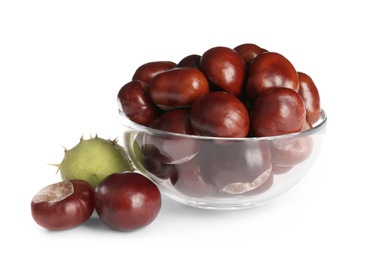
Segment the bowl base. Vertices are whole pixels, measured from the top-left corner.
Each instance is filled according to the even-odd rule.
[[[259,200],[255,201],[246,201],[233,203],[233,201],[227,201],[224,199],[219,201],[216,198],[215,201],[206,200],[199,198],[195,200],[192,198],[184,198],[180,196],[177,196],[164,190],[163,189],[162,193],[174,201],[195,208],[211,210],[240,210],[249,209],[261,206],[269,202],[268,200],[260,201]]]

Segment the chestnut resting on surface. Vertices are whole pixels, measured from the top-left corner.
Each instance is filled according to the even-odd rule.
[[[159,213],[162,203],[161,198],[161,194],[158,188],[154,183],[144,176],[138,173],[132,172],[126,172],[124,173],[113,173],[103,180],[95,189],[94,197],[96,210],[100,219],[110,228],[120,231],[131,231],[142,228],[153,222]]]
[[[36,193],[31,202],[31,210],[32,216],[36,223],[49,230],[63,230],[76,227],[87,221],[91,216],[94,210],[94,189],[87,181],[75,179],[77,180],[67,180],[52,184],[45,187]]]

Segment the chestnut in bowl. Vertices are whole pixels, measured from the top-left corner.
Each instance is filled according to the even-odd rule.
[[[188,67],[199,68],[199,66],[201,55],[196,54],[193,54],[186,56],[179,61],[176,66],[177,67]]]
[[[311,77],[305,73],[301,72],[296,72],[298,73],[299,81],[299,88],[298,92],[302,98],[305,104],[306,112],[306,118],[309,123],[314,123],[319,120],[320,116],[320,112],[321,108],[320,103],[320,97],[318,89]]]
[[[184,138],[180,138],[175,136],[171,136],[170,138],[160,138],[156,136],[145,135],[144,139],[144,143],[149,146],[152,145],[156,147],[159,151],[163,158],[163,163],[171,164],[175,164],[180,163],[187,160],[192,157],[198,152],[199,148],[199,143],[197,140],[196,142],[189,140],[188,141]],[[150,123],[149,126],[151,128],[160,130],[168,132],[190,135],[194,135],[194,132],[190,122],[190,110],[184,109],[178,109],[170,111],[163,114]]]
[[[251,126],[253,134],[258,137],[275,136],[300,132],[304,126],[306,121],[306,112],[305,105],[300,95],[296,92],[288,88],[271,88],[256,99],[253,105],[251,113]]]
[[[120,111],[120,118],[123,125],[123,131],[119,141],[125,148],[137,171],[147,176],[158,186],[162,193],[174,200],[183,204],[198,208],[224,210],[243,209],[259,206],[274,200],[298,183],[310,170],[318,156],[323,144],[327,123],[327,117],[323,108],[320,113],[320,119],[310,127],[298,132],[280,134],[272,136],[253,137],[224,137],[196,135],[183,133],[170,132],[138,124],[130,120],[124,113]],[[174,150],[183,149],[182,143],[196,147],[194,154],[179,161],[169,162],[165,159],[161,146],[157,147],[149,142],[153,139],[168,141],[174,139],[179,140],[180,144],[176,143]],[[273,145],[282,143],[295,144],[294,150],[290,150],[288,155],[282,151],[278,154]],[[307,153],[302,149],[298,149],[306,139],[314,145],[310,145]],[[149,156],[151,151],[154,157],[153,166],[147,165],[144,159]],[[293,161],[287,161],[291,154],[293,154]],[[149,147],[146,149],[138,149],[138,147]],[[287,148],[294,149],[290,144]]]
[[[164,110],[169,110],[179,108],[189,107],[201,96],[209,92],[209,84],[204,74],[199,69],[190,67],[180,67],[168,70],[167,70],[155,75],[150,84],[150,98],[157,106]]]
[[[133,121],[143,125],[147,125],[157,117],[160,113],[158,107],[154,104],[150,98],[149,91],[149,86],[147,83],[137,80],[132,80],[121,87],[117,95],[117,98],[120,109]]]
[[[202,96],[194,103],[191,109],[191,124],[195,134],[203,136],[226,137],[244,137],[248,135],[250,124],[250,120],[247,108],[240,99],[233,95],[223,91],[214,91]]]
[[[206,51],[202,54],[200,59],[199,68],[211,82],[223,90],[235,95],[239,95],[242,90],[242,86],[245,79],[246,70],[245,67],[245,63],[242,57],[239,53],[233,49],[227,47],[221,46],[217,46],[219,47],[214,47]]]
[[[280,54],[276,52],[263,52],[256,56],[249,65],[247,71],[247,80],[245,84],[245,90],[250,99],[254,101],[259,95],[265,92],[271,88],[278,87],[289,88],[297,92],[298,92],[299,88],[299,78],[296,70],[294,66],[287,58]]]
[[[176,65],[176,63],[172,61],[152,61],[143,64],[136,69],[133,75],[132,80],[139,80],[148,84],[150,84],[154,76],[161,72],[174,68]]]
[[[234,141],[222,144],[217,144],[216,149],[215,147],[216,152],[211,154],[209,158],[210,165],[209,166],[210,176],[214,183],[223,193],[230,194],[242,194],[258,188],[259,187],[264,184],[271,175],[272,165],[271,158],[271,154],[267,140],[262,141],[253,139],[249,139],[245,142],[240,142]]]
[[[252,43],[245,43],[237,46],[233,49],[235,50],[242,56],[245,62],[246,66],[247,66],[252,62],[255,57],[262,53],[267,51],[268,50],[264,49],[257,45]]]

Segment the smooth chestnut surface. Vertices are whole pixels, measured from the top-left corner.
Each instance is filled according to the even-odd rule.
[[[246,83],[245,90],[247,94],[251,100],[255,100],[258,96],[266,91],[271,88],[278,87],[289,88],[297,92],[298,92],[299,88],[299,80],[297,72],[293,65],[287,58],[280,54],[275,52],[263,52],[255,57],[251,63],[248,67],[247,81]]]
[[[272,174],[277,175],[286,173],[293,169],[293,166],[285,166],[273,165],[272,168]]]
[[[52,184],[45,187],[36,193],[31,202],[31,213],[33,218],[37,224],[49,230],[63,230],[76,227],[87,221],[91,216],[94,210],[94,189],[88,182],[76,179],[78,180],[67,180]]]
[[[285,88],[274,88],[269,90],[265,93],[258,97],[253,106],[251,114],[252,130],[255,136],[260,137],[274,136],[300,132],[305,123],[306,111],[304,103],[302,99],[298,93],[291,89]]]
[[[219,47],[214,47],[208,50],[202,54],[199,67],[208,79],[211,82],[222,89],[232,94],[237,95],[241,93],[243,83],[245,79],[246,70],[245,67],[245,63],[241,55],[239,54],[233,49],[227,47],[217,46]]]
[[[320,104],[320,97],[318,89],[315,84],[311,77],[305,73],[302,72],[298,72],[299,80],[299,90],[298,92],[304,101],[306,109],[306,117],[308,121],[312,124],[316,123],[319,120],[320,116],[321,109]]]
[[[206,173],[202,172],[205,170],[201,165],[199,156],[196,156],[191,159],[183,163],[176,165],[178,173],[177,179],[175,183],[173,183],[175,189],[184,195],[188,196],[197,197],[201,197],[208,196],[214,190],[214,186],[209,182],[207,182],[204,176]]]
[[[193,156],[198,152],[200,144],[198,140],[194,141],[183,137],[175,136],[171,136],[168,138],[161,136],[154,135],[152,136],[145,136],[144,140],[144,144],[150,145],[151,144],[158,148],[158,150],[163,157],[163,163],[174,164],[179,163],[188,159]],[[178,109],[176,110],[168,111],[150,123],[149,127],[160,130],[170,132],[181,134],[189,135],[193,135],[195,134],[191,125],[190,114],[190,110],[186,109]]]
[[[153,102],[159,107],[164,110],[176,109],[177,108],[190,107],[195,101],[199,97],[209,92],[209,84],[204,74],[199,69],[188,67],[179,67],[161,72],[152,79],[150,86],[150,96]]]
[[[121,231],[130,231],[145,227],[155,220],[161,208],[161,194],[158,188],[154,183],[144,176],[138,173],[132,172],[126,172],[124,173],[114,173],[110,175],[99,184],[95,189],[95,206],[99,217],[108,227]]]
[[[193,105],[191,109],[191,122],[194,132],[198,135],[204,136],[225,137],[246,137],[249,131],[250,123],[249,113],[243,103],[235,96],[224,91],[218,91],[216,92],[211,92],[199,98]]]
[[[209,169],[211,178],[214,184],[223,192],[229,194],[241,194],[259,188],[270,177],[272,168],[271,155],[267,141],[255,141],[249,140],[245,142],[234,142],[223,145],[219,145],[209,159],[210,163]]]
[[[281,147],[276,144],[271,142],[270,149],[272,156],[272,161],[275,166],[291,167],[300,163],[309,158],[313,150],[314,143],[312,138],[308,136],[302,136],[292,141],[290,146],[281,146]]]
[[[133,75],[132,80],[139,80],[144,82],[148,84],[150,84],[153,77],[159,73],[163,71],[171,69],[175,67],[176,63],[172,61],[151,61],[153,62],[149,62],[142,65],[137,68]]]
[[[177,168],[175,164],[167,163],[174,160],[166,155],[161,153],[158,147],[153,144],[146,143],[141,145],[141,149],[143,157],[141,163],[142,167],[148,171],[149,173],[158,178],[164,180],[170,180],[171,183],[175,183],[178,177],[178,173]]]
[[[156,118],[151,122],[150,121],[149,127],[160,130],[170,132],[182,134],[193,135],[194,133],[190,120],[190,110],[186,109],[178,109],[174,110],[168,111]]]
[[[119,91],[117,97],[120,107],[120,108],[128,117],[131,120],[142,125],[147,125],[156,118],[159,114],[159,110],[155,104],[151,100],[148,93],[149,89],[149,85],[147,83],[137,80],[132,80],[124,85]]]
[[[188,67],[199,68],[200,58],[201,60],[201,55],[196,54],[192,54],[183,58],[177,63],[176,67]]]
[[[257,45],[252,43],[245,43],[240,45],[239,45],[234,48],[242,57],[244,60],[246,65],[248,65],[252,62],[255,57],[262,53],[267,51],[268,50],[264,49]]]

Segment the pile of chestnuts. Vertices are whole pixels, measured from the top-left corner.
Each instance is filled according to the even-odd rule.
[[[95,210],[103,223],[112,229],[120,231],[131,231],[142,228],[153,222],[159,213],[161,206],[161,195],[157,186],[147,178],[140,174],[135,172],[121,172],[119,173],[112,173],[102,180],[95,188],[88,182],[82,179],[75,179],[65,180],[45,186],[35,194],[31,202],[31,213],[34,220],[39,226],[49,230],[64,230],[74,228],[84,223],[90,219]]]
[[[244,43],[234,48],[219,46],[211,48],[200,54],[192,54],[182,58],[179,62],[167,61],[154,61],[143,64],[136,69],[131,80],[121,87],[117,95],[117,99],[120,111],[129,119],[135,123],[155,129],[179,134],[230,139],[246,138],[250,140],[244,143],[212,142],[196,139],[187,141],[182,138],[163,139],[146,135],[137,139],[142,152],[142,164],[152,175],[164,180],[170,180],[171,184],[183,194],[196,197],[223,194],[252,194],[256,191],[261,191],[272,185],[272,175],[288,172],[295,165],[309,157],[312,149],[312,141],[307,138],[300,138],[292,141],[267,143],[252,141],[253,137],[270,137],[295,133],[312,128],[315,123],[319,121],[321,114],[320,98],[318,90],[313,80],[308,74],[298,71],[286,57],[277,52],[269,51],[253,43]]]

